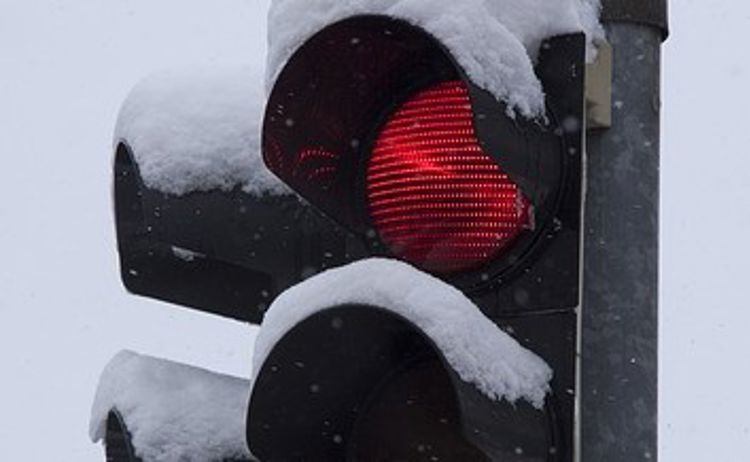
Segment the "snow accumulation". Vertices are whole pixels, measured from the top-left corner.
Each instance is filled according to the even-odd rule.
[[[142,177],[147,187],[171,194],[180,195],[190,192],[216,189],[229,190],[239,185],[247,192],[253,194],[289,194],[288,188],[268,170],[262,160],[260,152],[261,123],[265,104],[262,73],[250,67],[228,67],[214,66],[210,68],[201,68],[166,71],[148,77],[133,89],[123,105],[117,123],[114,143],[125,141],[131,146]]]
[[[96,443],[104,438],[108,413],[115,408],[121,413],[132,436],[132,442],[138,456],[146,462],[216,462],[233,458],[251,459],[245,440],[245,421],[250,385],[247,380],[217,374],[193,367],[123,351],[113,358],[102,374],[92,410],[90,425],[90,437]]]
[[[362,14],[380,14],[404,20],[422,28],[443,42],[474,82],[508,104],[511,109],[527,117],[541,116],[544,112],[544,97],[540,82],[534,74],[533,63],[543,40],[554,35],[584,30],[589,40],[590,58],[594,57],[593,41],[604,36],[598,19],[600,7],[599,0],[273,0],[269,16],[269,50],[266,87],[270,89],[286,63],[297,48],[318,31],[335,21]]]
[[[133,88],[122,108],[117,123],[115,142],[126,141],[132,148],[146,186],[166,193],[181,195],[194,191],[227,190],[240,186],[250,194],[291,194],[290,190],[265,167],[260,154],[261,125],[265,101],[262,73],[251,67],[211,67],[156,73]],[[544,112],[544,96],[541,84],[534,73],[533,63],[542,40],[556,34],[584,30],[591,41],[604,35],[598,20],[599,0],[273,0],[269,14],[269,50],[266,74],[267,91],[271,88],[284,65],[298,47],[327,24],[359,14],[380,14],[402,19],[422,27],[445,44],[475,83],[509,104],[510,110],[528,117],[542,116]]]
[[[528,350],[486,318],[474,304],[455,288],[402,262],[383,259],[368,259],[322,273],[288,290],[278,297],[266,314],[256,341],[253,363],[254,373],[258,373],[273,348],[294,326],[320,311],[344,305],[361,305],[382,308],[406,318],[424,332],[437,346],[446,360],[463,380],[474,385],[487,396],[495,400],[506,399],[513,402],[523,398],[538,408],[542,406],[552,377],[552,370],[540,357]]]

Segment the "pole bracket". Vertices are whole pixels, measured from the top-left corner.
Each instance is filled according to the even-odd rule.
[[[602,7],[601,20],[604,22],[632,22],[661,29],[663,40],[666,40],[669,34],[668,7],[668,0],[602,0]]]
[[[587,129],[604,129],[612,127],[612,92],[613,70],[613,55],[612,46],[608,43],[603,41],[596,44],[598,53],[595,61],[586,65],[586,77],[585,92]]]

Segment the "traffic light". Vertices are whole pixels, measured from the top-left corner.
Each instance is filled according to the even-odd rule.
[[[473,81],[444,44],[424,30],[404,21],[378,15],[349,18],[324,28],[296,50],[278,76],[268,101],[263,129],[263,155],[268,168],[344,231],[343,263],[370,256],[402,260],[462,291],[477,305],[485,317],[544,359],[555,373],[542,408],[489,398],[461,377],[422,327],[376,303],[343,298],[302,320],[276,343],[257,366],[248,415],[247,435],[251,451],[263,461],[332,460],[573,461],[576,442],[577,353],[579,333],[583,137],[585,132],[584,99],[585,38],[582,33],[551,37],[542,44],[535,69],[546,96],[546,115],[529,121]]]

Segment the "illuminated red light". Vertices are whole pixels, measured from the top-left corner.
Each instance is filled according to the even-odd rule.
[[[307,148],[299,152],[292,170],[292,174],[295,180],[305,183],[312,184],[319,188],[324,189],[330,187],[335,177],[336,169],[337,155],[324,148]]]
[[[532,219],[531,206],[519,188],[481,147],[475,134],[471,104],[466,86],[462,81],[452,81],[437,85],[419,93],[400,107],[389,119],[378,136],[367,170],[367,192],[371,217],[381,239],[396,256],[430,272],[453,273],[477,268],[498,257],[523,231],[531,228]]]

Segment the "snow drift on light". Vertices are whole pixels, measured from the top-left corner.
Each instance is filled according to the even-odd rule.
[[[107,415],[114,407],[121,413],[132,436],[132,441],[138,456],[146,462],[216,462],[233,458],[251,458],[245,442],[245,422],[250,383],[246,380],[218,374],[193,367],[123,351],[114,357],[103,371],[92,410],[90,425],[90,437],[95,443],[105,438]]]
[[[150,76],[136,86],[123,104],[116,127],[115,142],[125,141],[131,146],[143,180],[147,187],[168,193],[179,195],[194,191],[205,191],[215,189],[229,190],[237,186],[252,194],[288,194],[288,190],[266,167],[262,160],[260,147],[261,125],[265,103],[262,72],[249,67],[231,67],[213,66],[209,68],[200,68],[166,71]]]
[[[273,0],[269,16],[269,50],[267,74],[267,88],[271,88],[286,62],[302,43],[329,24],[353,16],[367,14],[379,14],[405,20],[424,29],[443,42],[474,82],[508,104],[513,109],[528,117],[536,117],[544,114],[544,96],[541,84],[534,73],[533,64],[542,40],[555,35],[579,31],[586,32],[590,46],[593,40],[604,37],[598,20],[600,0]],[[593,46],[590,55],[594,57]]]
[[[525,348],[485,317],[473,303],[455,288],[402,262],[382,259],[368,259],[322,273],[288,290],[278,297],[266,314],[256,341],[253,363],[254,373],[258,373],[274,346],[295,326],[317,312],[343,305],[361,305],[382,308],[404,317],[418,327],[434,342],[450,365],[463,380],[474,385],[487,396],[496,400],[505,399],[514,402],[523,398],[538,408],[542,406],[552,377],[552,370],[540,357]]]

